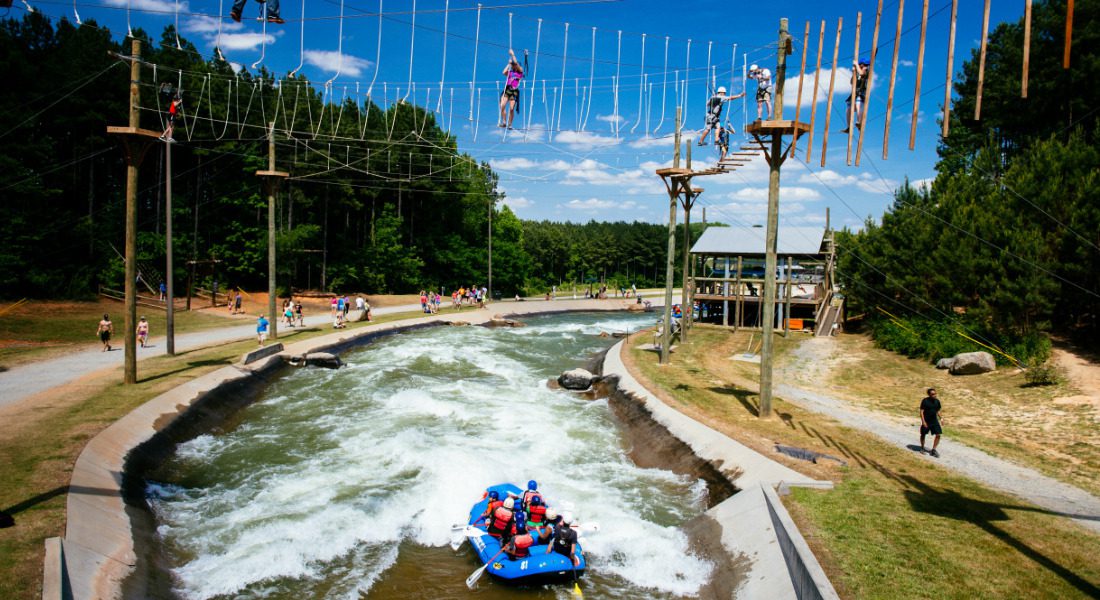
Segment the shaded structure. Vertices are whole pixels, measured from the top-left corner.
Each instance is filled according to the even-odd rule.
[[[763,327],[766,244],[766,229],[759,227],[708,227],[691,249],[691,274],[689,286],[698,309],[695,313],[697,320],[732,327],[759,330]],[[823,227],[779,227],[777,238],[776,296],[774,301],[775,327],[782,328],[785,335],[791,331],[812,331],[817,335],[830,335],[843,310],[843,297],[837,291],[835,283],[835,250],[832,230],[827,225]]]

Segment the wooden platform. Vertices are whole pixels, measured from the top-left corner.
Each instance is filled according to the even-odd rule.
[[[756,136],[793,135],[800,135],[809,131],[811,126],[807,123],[793,120],[757,120],[746,126],[746,132]]]
[[[125,126],[107,126],[107,132],[108,134],[139,138],[146,138],[159,139],[161,134],[151,130],[140,128]]]
[[[727,296],[719,294],[706,294],[696,293],[692,296],[695,300],[706,301],[727,301],[734,302],[739,300],[746,303],[757,303],[763,300],[763,296],[758,296],[744,295],[740,296],[732,294]],[[802,305],[815,306],[820,302],[813,299],[791,297],[790,302],[791,305]],[[787,301],[785,297],[778,297],[777,302],[784,305]]]
[[[261,177],[284,178],[288,178],[290,173],[286,172],[276,171],[262,170],[255,171],[255,175]]]

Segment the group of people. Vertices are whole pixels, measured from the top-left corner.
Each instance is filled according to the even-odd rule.
[[[421,290],[419,296],[422,311],[426,314],[436,314],[439,312],[442,296],[441,294],[437,294],[431,290]]]
[[[346,328],[348,320],[348,314],[352,305],[352,300],[348,295],[342,296],[335,296],[330,300],[331,314],[334,329]],[[365,320],[370,321],[372,317],[369,303],[361,296],[357,296],[354,301],[356,309],[365,313]]]
[[[287,298],[282,305],[282,313],[285,325],[289,327],[295,327],[295,322],[300,327],[304,327],[304,321],[303,308],[300,301],[295,302],[292,298]]]
[[[104,313],[102,318],[97,327],[97,334],[102,345],[102,351],[107,352],[111,350],[110,340],[114,332],[113,323],[110,318],[108,313]],[[143,314],[140,318],[136,326],[136,342],[143,348],[147,346],[149,333],[149,322]]]
[[[460,287],[452,292],[452,307],[458,309],[464,304],[472,306],[476,304],[480,308],[484,308],[488,295],[488,290],[485,286],[479,287],[475,285]]]
[[[528,557],[533,546],[546,545],[546,553],[557,552],[569,558],[575,567],[580,565],[580,559],[577,553],[577,533],[572,528],[572,518],[569,514],[559,515],[555,509],[548,506],[539,490],[536,480],[531,480],[522,494],[518,496],[510,494],[502,500],[496,490],[488,492],[488,503],[485,511],[474,524],[484,523],[488,534],[501,540],[502,550],[513,560]]]

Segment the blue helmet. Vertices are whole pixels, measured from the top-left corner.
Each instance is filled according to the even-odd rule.
[[[533,495],[529,503],[531,505],[536,506],[541,505],[543,504],[543,500],[541,496],[539,495]]]
[[[515,512],[515,520],[517,527],[524,527],[526,523],[526,517],[525,513],[521,510],[517,509]]]
[[[488,492],[488,498],[491,500],[499,500],[499,494],[496,490],[492,490]]]
[[[534,480],[529,480],[529,481],[527,485],[528,490],[533,491],[537,490],[538,486],[536,481]]]

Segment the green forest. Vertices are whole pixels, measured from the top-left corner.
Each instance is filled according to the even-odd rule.
[[[1028,96],[1021,99],[1023,22],[1003,24],[990,34],[979,120],[974,120],[979,66],[977,48],[956,77],[949,133],[940,146],[936,177],[930,188],[905,186],[896,192],[895,201],[879,221],[869,218],[860,232],[838,233],[838,275],[849,298],[850,314],[862,313],[878,343],[913,356],[934,359],[964,350],[991,349],[1002,362],[1040,363],[1049,352],[1049,334],[1064,335],[1096,349],[1100,323],[1100,87],[1100,2],[1089,0],[1076,3],[1071,69],[1063,68],[1066,2],[1060,1],[1034,3]]]
[[[281,292],[304,289],[392,294],[487,283],[489,275],[489,230],[492,226],[492,285],[496,295],[543,294],[555,285],[663,285],[667,228],[647,223],[586,223],[521,222],[504,203],[493,170],[462,152],[431,111],[401,101],[383,108],[369,100],[361,105],[323,86],[299,77],[233,71],[225,61],[204,59],[186,39],[176,48],[176,32],[169,26],[156,41],[139,29],[133,35],[142,41],[141,127],[160,132],[175,89],[183,89],[183,119],[177,123],[172,154],[172,215],[177,287],[193,276],[196,284],[266,288],[267,200],[255,171],[267,168],[269,122],[274,121],[276,169],[293,175],[279,193],[277,204],[277,284]],[[90,297],[102,286],[122,287],[126,163],[120,144],[105,133],[108,125],[127,125],[130,44],[113,41],[110,32],[89,21],[80,26],[30,13],[21,20],[4,20],[0,29],[0,58],[7,67],[0,100],[12,109],[0,115],[0,240],[0,297]],[[153,286],[163,277],[165,251],[165,144],[155,144],[142,163],[139,178],[138,270]]]

